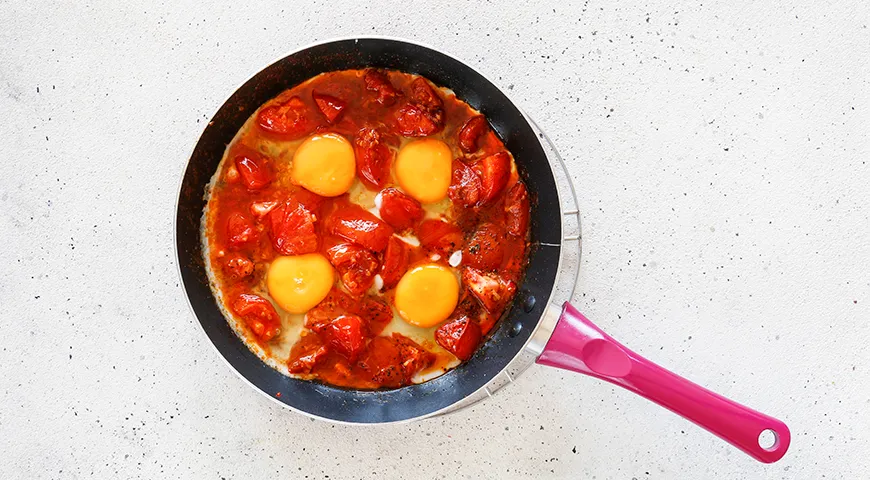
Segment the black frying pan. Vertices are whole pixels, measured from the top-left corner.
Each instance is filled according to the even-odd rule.
[[[560,198],[551,164],[529,119],[493,84],[470,67],[445,54],[414,43],[384,38],[362,38],[332,41],[310,46],[287,56],[256,74],[232,95],[210,121],[194,149],[181,184],[177,208],[176,237],[179,268],[188,299],[205,333],[226,361],[239,375],[265,394],[302,413],[327,420],[351,423],[387,423],[421,418],[447,410],[480,391],[512,362],[526,347],[543,338],[546,347],[538,348],[538,363],[568,369],[609,381],[650,399],[709,430],[761,461],[773,462],[785,455],[791,437],[784,423],[719,396],[646,361],[602,332],[570,305],[555,319],[548,309],[558,274],[562,241]],[[471,359],[438,378],[421,384],[380,391],[357,391],[287,377],[262,362],[235,334],[224,317],[209,286],[203,255],[200,230],[207,186],[219,163],[227,145],[254,110],[286,89],[325,71],[378,67],[419,74],[454,91],[457,96],[484,114],[512,154],[532,197],[531,250],[527,271],[520,287],[514,305]],[[761,432],[770,432],[774,440],[770,445],[758,445]]]

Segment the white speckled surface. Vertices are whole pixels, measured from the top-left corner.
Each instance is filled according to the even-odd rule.
[[[488,3],[458,9],[432,2],[365,9],[356,2],[318,2],[299,9],[282,2],[219,5],[193,1],[133,7],[122,2],[0,2],[0,198],[2,335],[0,357],[0,478],[392,478],[801,479],[870,477],[870,150],[870,7],[864,1],[819,2],[600,2],[521,2],[509,8]],[[416,38],[459,56],[513,94],[560,146],[579,190],[586,242],[576,303],[589,317],[633,349],[714,390],[786,420],[794,435],[791,451],[781,462],[765,467],[669,412],[595,380],[537,366],[491,399],[452,416],[401,426],[362,428],[322,424],[282,409],[245,385],[223,365],[195,325],[176,278],[172,238],[177,179],[206,120],[242,80],[291,49],[327,37],[374,33]]]

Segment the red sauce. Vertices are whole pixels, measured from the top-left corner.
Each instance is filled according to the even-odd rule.
[[[529,198],[509,153],[483,117],[464,102],[417,76],[395,71],[351,70],[323,74],[280,94],[260,108],[229,147],[211,192],[205,229],[213,274],[227,307],[237,319],[246,343],[257,345],[268,357],[281,339],[281,310],[269,300],[264,285],[269,263],[277,256],[319,252],[329,259],[337,273],[332,292],[306,315],[302,337],[293,345],[286,361],[289,373],[339,386],[363,389],[399,387],[411,383],[415,374],[469,358],[511,303],[523,273],[528,253]],[[359,180],[368,190],[383,191],[379,218],[352,203],[348,194],[326,199],[290,183],[287,162],[270,157],[276,145],[294,145],[311,134],[335,132],[353,142]],[[460,300],[452,316],[434,331],[433,341],[417,341],[397,333],[386,335],[380,333],[393,320],[393,289],[405,270],[422,262],[448,263],[449,255],[462,249]],[[426,208],[403,193],[393,179],[391,167],[403,138],[433,136],[446,142],[453,154],[453,177],[449,192],[450,206],[440,219],[424,218]],[[415,235],[421,243],[417,247],[398,239],[398,235]],[[382,275],[383,290],[371,293],[375,275]]]

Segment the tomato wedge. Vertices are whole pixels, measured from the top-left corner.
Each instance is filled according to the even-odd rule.
[[[312,112],[299,96],[294,96],[285,101],[267,106],[260,110],[257,117],[258,125],[266,131],[292,139],[299,138],[308,134],[316,127],[316,123],[312,117]]]
[[[505,222],[508,233],[516,237],[525,238],[528,228],[530,212],[530,203],[528,193],[525,185],[521,182],[517,182],[507,193],[504,207],[505,211]]]
[[[338,121],[347,105],[344,101],[332,96],[315,92],[312,92],[312,97],[321,113],[326,117],[327,121],[331,124]]]
[[[381,198],[380,215],[383,220],[400,232],[410,229],[416,222],[423,218],[425,212],[418,201],[395,188],[391,187],[383,190],[380,194]]]
[[[237,248],[248,243],[256,240],[258,236],[257,231],[248,217],[241,213],[235,212],[228,217],[226,225],[227,235],[227,242],[231,248]]]
[[[281,326],[280,319],[273,305],[267,300],[255,294],[242,294],[237,297],[232,306],[233,311],[243,319],[245,323],[254,333],[259,338],[264,341],[270,340],[279,334]]]
[[[395,153],[385,143],[385,137],[376,129],[369,127],[364,127],[357,134],[354,140],[354,150],[356,158],[357,175],[362,183],[370,189],[379,189],[384,187],[390,179],[390,167]]]
[[[383,290],[387,290],[395,286],[404,274],[408,266],[410,245],[395,236],[390,238],[383,257],[383,263],[380,274],[383,281]]]
[[[367,321],[369,333],[373,335],[377,335],[393,320],[393,314],[389,305],[383,300],[373,297],[366,296],[351,309],[354,313]]]
[[[484,204],[494,200],[501,192],[504,188],[510,176],[511,168],[511,162],[509,154],[503,151],[486,157],[479,161],[472,167],[480,178],[482,187],[480,202]]]
[[[260,156],[248,155],[239,155],[235,157],[234,162],[243,184],[250,190],[258,190],[268,185],[272,180],[272,173],[265,158]]]
[[[357,296],[361,295],[372,286],[379,264],[374,255],[368,250],[360,246],[348,243],[342,243],[329,248],[326,253],[330,261],[336,268],[344,285],[352,295]]]
[[[316,252],[318,248],[319,240],[314,225],[316,218],[305,206],[294,198],[290,198],[280,205],[271,210],[269,217],[271,228],[271,236],[275,250],[284,255],[299,255]]]
[[[435,339],[437,343],[463,361],[467,360],[472,356],[479,344],[482,336],[481,328],[477,323],[466,316],[462,316],[457,319],[440,326],[435,332]]]
[[[385,106],[389,106],[395,103],[396,100],[402,93],[392,85],[384,72],[379,70],[371,69],[366,69],[364,76],[364,81],[367,90],[378,93],[376,99],[378,103]]]
[[[480,178],[474,170],[461,160],[455,160],[453,163],[453,170],[451,184],[448,190],[448,196],[454,203],[465,207],[475,207],[480,203],[481,199],[482,183]]]
[[[463,250],[463,262],[469,266],[484,270],[494,270],[500,267],[504,254],[503,244],[504,242],[504,230],[500,227],[492,223],[482,223],[475,231],[467,241]]]
[[[469,119],[462,127],[458,135],[458,142],[461,150],[466,153],[470,153],[475,152],[478,148],[478,139],[489,129],[489,125],[486,119],[483,115],[478,115]]]
[[[313,332],[307,332],[293,345],[288,361],[288,372],[298,374],[308,374],[323,360],[328,352],[328,349],[318,334]]]
[[[497,275],[487,275],[474,268],[466,267],[462,273],[462,282],[489,313],[500,316],[516,291],[516,284],[511,280],[506,280]]]
[[[432,135],[444,127],[445,117],[442,100],[425,79],[419,77],[411,83],[410,100],[396,112],[396,124],[398,132],[405,136],[419,137]]]
[[[416,235],[424,249],[436,252],[447,256],[460,249],[463,243],[463,235],[457,226],[437,219],[427,219],[420,223],[416,230]]]
[[[393,229],[387,224],[366,210],[356,205],[352,205],[337,210],[329,219],[329,227],[331,233],[355,243],[375,252],[382,252],[386,247],[389,239],[393,233]]]
[[[366,327],[364,322],[360,317],[353,315],[343,315],[334,319],[326,330],[330,345],[334,347],[336,351],[342,354],[353,362],[366,346]]]
[[[401,359],[401,367],[406,379],[406,383],[410,382],[412,378],[417,372],[430,366],[434,360],[434,355],[409,338],[398,333],[392,333],[392,340],[398,345]]]

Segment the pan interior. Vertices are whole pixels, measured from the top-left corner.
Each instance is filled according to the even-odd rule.
[[[236,91],[212,118],[195,147],[181,185],[176,223],[176,245],[182,280],[191,305],[205,333],[231,367],[256,388],[290,407],[308,414],[333,421],[355,423],[381,423],[402,421],[429,415],[448,408],[477,392],[503,370],[523,349],[549,301],[558,270],[562,239],[560,203],[553,171],[537,134],[518,108],[494,85],[468,66],[449,56],[426,47],[397,40],[373,38],[334,41],[309,47],[285,57],[261,71]],[[238,339],[218,307],[209,285],[200,242],[200,226],[207,186],[222,157],[225,147],[254,110],[284,90],[323,72],[367,67],[389,68],[419,74],[454,91],[456,95],[484,114],[512,153],[533,199],[531,222],[532,249],[525,278],[513,306],[484,344],[470,360],[434,380],[393,390],[367,391],[349,390],[288,377],[267,366]],[[534,296],[534,305],[523,301]]]

